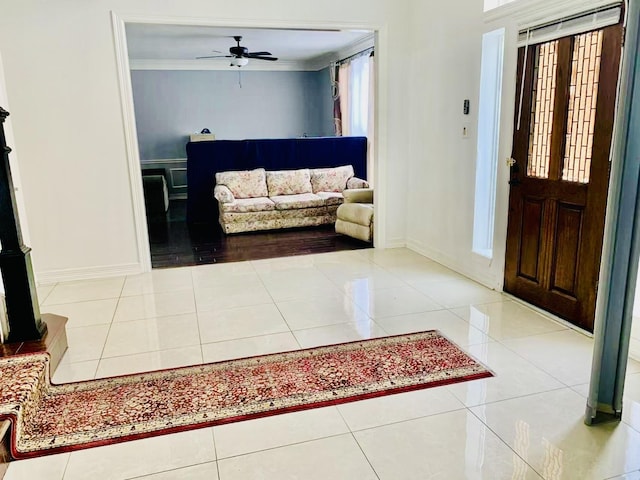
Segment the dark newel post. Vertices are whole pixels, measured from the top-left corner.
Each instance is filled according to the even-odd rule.
[[[6,144],[4,128],[4,122],[9,113],[0,107],[0,147],[2,151],[2,161],[0,167],[0,241],[2,249],[0,253],[0,267],[5,290],[5,295],[9,328],[8,342],[16,342],[42,339],[46,333],[48,327],[41,319],[38,303],[30,255],[30,248],[23,244],[18,216],[15,196],[9,162],[9,154],[11,150]]]

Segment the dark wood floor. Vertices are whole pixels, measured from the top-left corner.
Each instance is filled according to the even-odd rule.
[[[333,225],[327,225],[319,227],[294,229],[286,229],[264,232],[254,232],[229,235],[225,235],[218,224],[199,224],[189,225],[186,221],[186,200],[172,200],[167,215],[148,219],[150,245],[153,268],[164,268],[261,259],[366,248],[371,246],[370,244],[335,233]]]

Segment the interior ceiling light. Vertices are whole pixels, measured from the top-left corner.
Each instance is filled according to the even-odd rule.
[[[230,63],[231,66],[241,67],[246,65],[249,63],[249,59],[244,57],[232,57]]]

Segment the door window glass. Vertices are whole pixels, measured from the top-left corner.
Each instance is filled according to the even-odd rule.
[[[544,178],[549,178],[549,170],[551,147],[551,139],[553,122],[558,50],[558,40],[536,46],[536,51],[533,75],[532,108],[531,117],[529,151],[527,166],[527,175],[531,177]]]

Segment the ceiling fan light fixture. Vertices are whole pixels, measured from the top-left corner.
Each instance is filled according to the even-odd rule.
[[[232,66],[241,67],[246,65],[249,63],[249,59],[244,57],[233,57],[232,59],[231,57],[230,65]]]

